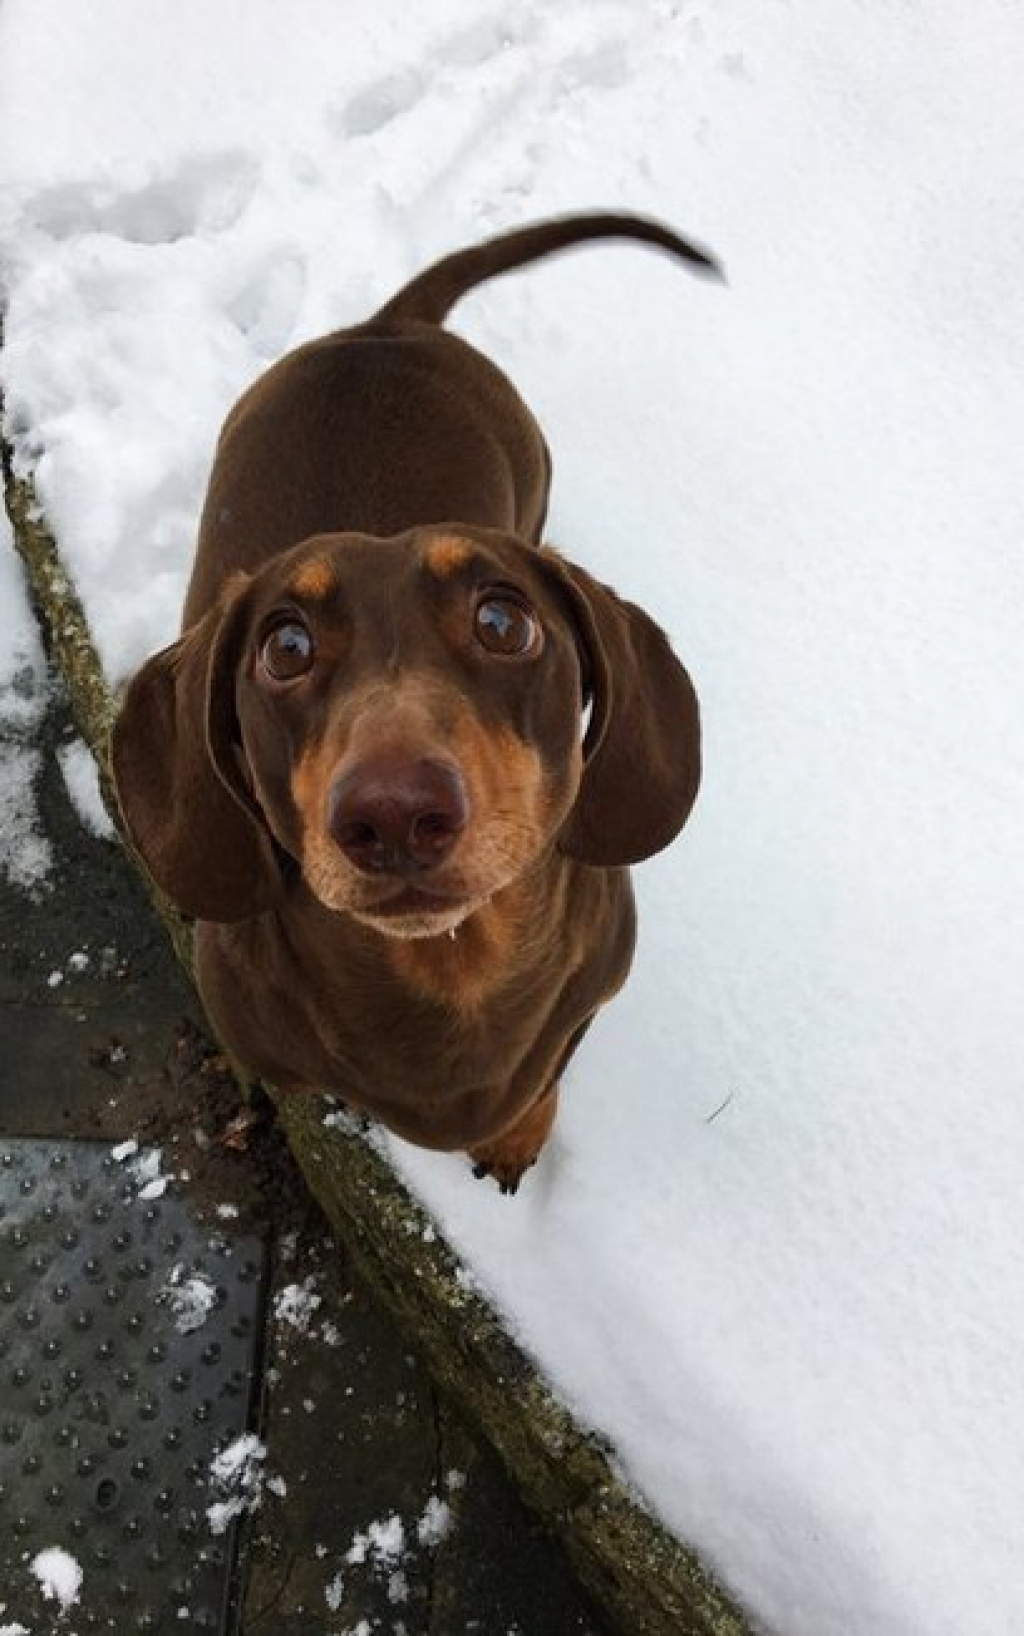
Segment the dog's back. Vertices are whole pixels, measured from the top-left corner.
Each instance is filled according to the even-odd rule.
[[[629,215],[600,213],[555,220],[508,234],[446,257],[413,279],[364,324],[326,336],[288,354],[259,378],[232,409],[221,434],[202,518],[197,555],[184,611],[183,629],[195,623],[216,600],[227,577],[238,569],[252,571],[278,552],[314,534],[342,530],[387,537],[415,526],[450,521],[504,529],[527,541],[538,542],[546,511],[551,462],[539,426],[508,378],[481,353],[440,327],[457,300],[482,282],[578,243],[620,237],[654,245],[701,272],[718,273],[714,259],[656,222]]]

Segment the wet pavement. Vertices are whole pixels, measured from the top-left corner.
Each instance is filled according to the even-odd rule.
[[[208,1630],[263,1636],[608,1636],[608,1628],[575,1586],[560,1547],[528,1516],[495,1460],[440,1398],[415,1353],[356,1278],[309,1196],[262,1101],[248,1111],[203,1026],[199,1008],[139,885],[114,844],[88,834],[70,803],[54,751],[72,735],[61,703],[55,699],[36,737],[45,754],[36,802],[55,857],[48,883],[29,893],[0,877],[0,1433],[0,1633],[22,1627],[32,1636]],[[81,1572],[80,1586],[45,1570],[50,1549]]]

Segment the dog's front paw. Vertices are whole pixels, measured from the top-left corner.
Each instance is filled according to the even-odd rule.
[[[519,1165],[515,1165],[497,1161],[476,1160],[473,1165],[472,1175],[479,1180],[491,1176],[497,1183],[502,1195],[514,1195],[518,1190],[523,1176],[528,1168],[536,1163],[536,1156]]]
[[[551,1087],[517,1122],[492,1142],[469,1149],[476,1178],[493,1177],[503,1195],[515,1195],[526,1171],[535,1164],[552,1127],[557,1110],[558,1087]]]

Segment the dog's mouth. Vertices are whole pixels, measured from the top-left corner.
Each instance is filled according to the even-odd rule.
[[[403,883],[395,891],[372,902],[351,906],[350,911],[361,922],[389,935],[405,938],[439,936],[453,931],[485,900],[441,891],[433,886],[413,886]]]
[[[450,933],[492,897],[501,882],[484,884],[465,878],[461,869],[422,871],[413,876],[356,874],[340,867],[335,847],[309,846],[299,866],[307,888],[327,909],[348,915],[361,924],[381,934],[402,938],[428,938]]]

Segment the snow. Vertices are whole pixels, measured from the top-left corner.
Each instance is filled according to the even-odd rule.
[[[140,1152],[136,1149],[128,1169],[137,1189],[136,1198],[146,1202],[162,1197],[171,1178],[161,1173],[162,1159],[162,1150],[158,1148],[149,1148]],[[177,1283],[176,1275],[181,1271],[180,1267],[173,1270],[170,1282]]]
[[[31,741],[44,715],[47,695],[46,665],[35,621],[30,607],[23,569],[14,553],[12,532],[5,513],[0,513],[0,607],[4,609],[6,638],[0,654],[0,874],[26,891],[43,889],[53,861],[50,843],[41,831],[33,793],[42,766],[42,756]]]
[[[262,1500],[263,1466],[267,1453],[266,1447],[254,1433],[243,1433],[211,1461],[210,1474],[211,1482],[222,1491],[223,1497],[209,1505],[206,1513],[211,1533],[221,1535],[235,1519],[244,1512],[258,1509]]]
[[[322,1303],[322,1298],[315,1290],[315,1278],[311,1275],[302,1284],[292,1283],[283,1287],[276,1293],[273,1303],[274,1315],[279,1323],[286,1324],[299,1333],[306,1335],[310,1333],[315,1313]]]
[[[345,1556],[345,1562],[350,1565],[360,1565],[368,1562],[378,1569],[389,1569],[401,1560],[405,1550],[405,1529],[400,1516],[396,1513],[385,1519],[371,1521],[365,1531],[357,1532]]]
[[[21,562],[15,554],[11,529],[6,513],[0,511],[0,607],[4,609],[6,638],[0,660],[0,874],[29,893],[45,890],[53,864],[52,847],[42,828],[34,796],[44,757],[34,741],[46,709],[49,692],[46,664]],[[72,801],[84,825],[97,835],[111,836],[114,831],[100,799],[94,763],[85,745],[79,740],[57,749],[57,756]]]
[[[225,1485],[239,1483],[245,1486],[251,1483],[257,1474],[258,1466],[266,1457],[266,1448],[255,1434],[243,1433],[216,1456],[211,1464],[211,1475],[216,1482]]]
[[[344,1574],[340,1570],[327,1584],[325,1588],[325,1601],[330,1611],[335,1612],[340,1610],[344,1597]]]
[[[1023,555],[1024,260],[1024,24],[1005,0],[915,10],[867,0],[812,4],[603,0],[397,7],[396,0],[306,1],[282,32],[268,0],[102,2],[84,31],[68,0],[8,0],[0,14],[7,423],[65,549],[113,680],[174,635],[202,487],[218,422],[241,386],[287,346],[366,312],[434,255],[515,223],[601,203],[655,212],[721,253],[731,284],[715,289],[641,249],[593,248],[493,285],[458,309],[454,326],[503,365],[540,416],[555,456],[550,538],[664,621],[697,680],[705,719],[707,778],[693,821],[676,847],[636,872],[642,945],[630,984],[592,1031],[570,1076],[552,1146],[513,1202],[470,1180],[465,1162],[389,1144],[398,1166],[560,1392],[612,1441],[624,1472],[672,1528],[697,1546],[765,1629],[793,1636],[1008,1636],[1024,1627],[1023,1257],[1024,1019],[1018,993],[1024,943]],[[4,788],[27,788],[25,765],[7,740]],[[13,852],[31,860],[30,815]]]
[[[46,1599],[58,1602],[60,1614],[65,1614],[78,1602],[83,1580],[83,1571],[78,1561],[61,1547],[50,1547],[39,1552],[29,1563],[30,1572],[35,1576]]]
[[[430,1496],[423,1513],[416,1526],[417,1537],[421,1546],[435,1549],[449,1533],[452,1522],[451,1508],[448,1503],[436,1496]]]
[[[375,1579],[385,1580],[389,1603],[397,1605],[409,1600],[408,1576],[402,1563],[406,1561],[409,1543],[405,1526],[399,1514],[395,1513],[386,1518],[374,1520],[356,1532],[343,1558],[344,1565],[325,1586],[325,1601],[332,1612],[339,1612],[344,1602],[349,1569],[362,1569]],[[449,1506],[432,1496],[414,1530],[421,1548],[435,1550],[448,1533],[451,1520]],[[316,1555],[321,1558],[327,1551],[318,1546]]]
[[[70,799],[84,827],[92,834],[102,839],[112,839],[115,832],[100,793],[96,764],[86,744],[79,738],[57,749],[58,759]]]
[[[217,1303],[216,1287],[204,1274],[197,1272],[189,1274],[182,1262],[173,1267],[156,1298],[171,1309],[177,1330],[183,1334],[190,1333],[204,1325]],[[144,1189],[138,1197],[149,1197]]]

